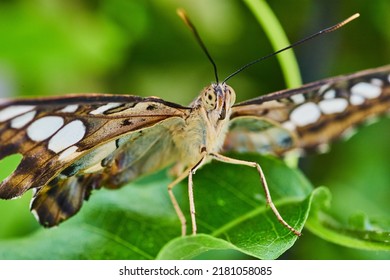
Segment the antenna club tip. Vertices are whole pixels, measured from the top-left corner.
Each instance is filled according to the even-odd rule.
[[[176,12],[180,17],[181,15],[186,13],[184,9],[182,8],[178,8],[177,7]]]
[[[360,13],[356,13],[354,14],[349,18],[352,20],[357,18],[360,17]]]
[[[188,21],[188,16],[186,12],[183,8],[178,8],[176,11],[177,15],[185,22],[187,23]]]
[[[330,28],[326,31],[332,31],[336,30],[345,25],[349,23],[359,17],[361,15],[358,13],[356,13],[354,14],[341,22]]]

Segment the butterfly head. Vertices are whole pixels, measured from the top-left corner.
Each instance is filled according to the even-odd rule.
[[[220,83],[216,84],[212,84],[203,90],[198,98],[194,103],[200,107],[203,107],[207,113],[207,114],[215,116],[219,120],[225,119],[226,117],[230,115],[231,108],[235,101],[236,96],[234,90],[229,86],[224,83]]]

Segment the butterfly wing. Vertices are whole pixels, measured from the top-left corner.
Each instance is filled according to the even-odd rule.
[[[105,184],[110,187],[118,187],[128,181],[141,175],[158,169],[171,162],[175,154],[171,144],[170,129],[183,123],[183,118],[190,112],[188,108],[156,98],[143,98],[135,96],[91,94],[82,96],[76,95],[53,98],[0,101],[0,159],[13,154],[22,154],[23,158],[14,172],[0,184],[0,197],[8,199],[20,196],[29,189],[33,188],[37,190],[31,207],[38,216],[41,223],[48,226],[54,225],[74,214],[79,210],[84,199],[88,198],[90,191]],[[155,153],[155,157],[151,157],[151,152]]]
[[[231,126],[224,144],[224,150],[266,152],[280,155],[293,148],[310,149],[317,148],[337,138],[346,133],[352,128],[368,119],[390,111],[390,65],[378,68],[364,71],[350,75],[340,76],[307,84],[297,89],[285,90],[266,95],[237,104],[233,108],[231,119]]]

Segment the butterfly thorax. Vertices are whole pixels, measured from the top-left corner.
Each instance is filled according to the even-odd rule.
[[[178,148],[181,158],[180,162],[185,166],[192,165],[200,160],[204,153],[218,152],[221,148],[223,144],[225,136],[227,132],[231,113],[231,109],[235,101],[235,91],[229,86],[223,83],[221,84],[213,84],[205,88],[195,100],[191,104],[192,111],[186,120],[184,127],[180,130],[174,132],[173,140]]]

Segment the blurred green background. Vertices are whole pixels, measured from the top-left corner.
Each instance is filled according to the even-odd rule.
[[[0,97],[57,95],[68,93],[102,92],[107,93],[127,93],[145,96],[153,95],[181,104],[188,104],[202,88],[214,80],[212,67],[188,30],[176,15],[176,8],[181,7],[185,8],[198,29],[219,68],[219,76],[223,78],[247,62],[270,53],[272,49],[263,31],[243,2],[238,0],[132,0],[69,1],[49,0],[0,1]],[[390,2],[386,0],[324,1],[295,0],[291,1],[268,1],[292,42],[338,22],[358,11],[362,17],[336,32],[311,41],[295,49],[304,82],[312,81],[328,77],[384,65],[390,63]],[[365,212],[372,219],[390,222],[390,169],[390,120],[385,118],[374,124],[361,128],[357,134],[347,141],[335,143],[329,153],[321,155],[311,155],[300,161],[301,168],[315,186],[325,185],[331,189],[333,195],[332,212],[341,221]],[[285,88],[283,77],[276,59],[272,58],[249,69],[230,80],[229,84],[236,90],[239,101]],[[303,237],[282,257],[288,259],[389,259],[390,253],[364,251],[345,248],[326,242],[305,231]],[[0,239],[7,239],[26,234],[39,227],[28,210],[29,194],[21,199],[10,201],[0,201]],[[0,173],[6,168],[2,163]]]

